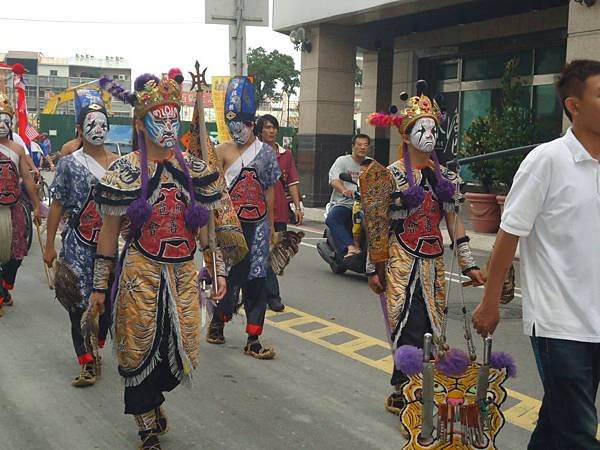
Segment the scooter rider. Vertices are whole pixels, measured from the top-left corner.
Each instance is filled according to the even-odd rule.
[[[330,231],[337,246],[337,250],[347,258],[361,254],[361,249],[355,243],[351,232],[352,228],[352,209],[354,201],[354,194],[357,189],[357,185],[339,179],[340,173],[349,173],[356,183],[361,172],[361,164],[366,158],[369,152],[371,140],[367,134],[356,134],[352,140],[352,154],[338,157],[330,169],[329,174],[329,184],[333,189],[330,201],[331,207],[327,215],[326,224]]]

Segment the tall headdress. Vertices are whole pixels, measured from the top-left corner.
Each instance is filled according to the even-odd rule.
[[[401,93],[400,99],[406,102],[406,107],[399,112],[396,107],[392,107],[390,113],[373,113],[368,117],[368,121],[372,126],[388,128],[395,126],[401,134],[406,134],[411,127],[421,118],[432,118],[439,127],[443,116],[443,112],[436,100],[429,98],[425,93],[428,86],[427,81],[419,80],[416,85],[417,95],[410,98],[406,92]],[[406,143],[403,143],[402,156],[405,166],[409,188],[404,194],[402,200],[405,206],[411,209],[418,206],[423,202],[425,195],[423,188],[415,183],[410,157]],[[433,187],[440,202],[450,202],[456,191],[456,185],[442,176],[439,162],[435,150],[431,154],[434,163],[437,185]]]
[[[135,118],[141,119],[150,111],[163,105],[171,105],[181,109],[181,86],[174,80],[165,75],[160,79],[154,75],[147,73],[139,76],[134,83],[134,92],[127,91],[113,80],[106,78],[100,79],[100,87],[108,91],[115,97],[133,106]],[[127,209],[127,215],[130,220],[132,232],[137,232],[150,217],[153,208],[148,202],[148,163],[147,150],[145,144],[145,138],[142,132],[138,130],[138,140],[140,153],[141,185],[140,197],[129,205]],[[186,187],[190,200],[190,204],[185,212],[185,218],[186,226],[193,232],[206,225],[209,215],[207,209],[196,202],[194,192],[192,179],[186,162],[179,147],[174,148],[174,154],[187,180]]]
[[[248,77],[238,76],[230,79],[226,92],[224,109],[226,121],[249,121],[254,122],[256,114],[255,91],[255,87]]]
[[[0,92],[0,113],[5,113],[13,117],[15,113],[14,109],[10,101],[8,96],[5,94]]]
[[[100,92],[95,89],[78,89],[75,93],[74,103],[76,120],[78,125],[82,126],[86,116],[89,112],[102,112],[108,119],[108,115]]]

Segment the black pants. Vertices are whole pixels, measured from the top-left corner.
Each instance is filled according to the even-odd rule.
[[[214,312],[213,319],[214,322],[228,322],[232,317],[237,308],[239,295],[241,288],[247,322],[246,331],[249,336],[258,336],[262,334],[267,303],[265,284],[266,278],[256,278],[248,281],[248,276],[250,269],[250,253],[248,253],[243,260],[232,267],[227,278],[227,292],[225,296],[218,304]],[[253,242],[256,225],[257,224],[242,222],[242,227],[245,239],[248,244]]]
[[[600,344],[537,337],[540,361],[543,371],[544,396],[537,423],[530,440],[527,450],[600,450],[600,444],[596,439],[598,421],[595,400],[600,379]]]
[[[1,289],[12,290],[14,286],[16,279],[17,272],[20,266],[21,266],[22,260],[11,259],[7,262],[1,265],[1,269],[0,273],[1,279]]]
[[[71,332],[72,340],[76,355],[79,358],[88,353],[85,346],[81,328],[81,320],[84,310],[80,309],[68,312],[71,324]],[[105,342],[110,326],[111,318],[110,305],[110,301],[105,301],[105,310],[99,319],[99,329],[98,342]],[[83,362],[80,359],[80,364]]]
[[[432,333],[432,329],[430,321],[422,292],[421,282],[417,282],[408,313],[408,318],[398,341],[398,347],[404,345],[411,345],[422,349],[425,333]],[[394,370],[391,380],[391,386],[397,386],[402,384],[408,380],[407,376],[401,371],[394,366]]]
[[[161,360],[151,373],[137,386],[127,387],[126,385],[124,392],[125,414],[139,415],[159,407],[166,400],[162,392],[169,392],[179,385],[180,381],[172,374],[169,364],[169,357],[168,352],[170,339],[177,339],[173,334],[170,315],[168,309],[168,301],[164,296],[159,300],[164,304],[164,320],[160,320],[163,314],[159,314],[159,322],[155,339],[160,339],[159,350]],[[177,357],[179,367],[182,367],[182,362],[178,354]],[[159,329],[161,321],[163,324],[162,329]],[[164,287],[161,292],[164,294]]]
[[[267,272],[266,285],[266,291],[267,301],[270,302],[274,300],[281,300],[279,285],[278,281],[277,276],[273,271],[269,265]],[[287,223],[283,222],[275,222],[274,224],[275,232],[287,231]]]

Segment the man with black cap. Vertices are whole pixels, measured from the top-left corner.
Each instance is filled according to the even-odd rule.
[[[223,344],[225,340],[223,332],[225,323],[230,320],[238,305],[239,295],[241,290],[247,320],[246,331],[248,338],[244,353],[258,359],[272,359],[275,355],[274,349],[263,347],[258,338],[262,334],[267,303],[265,285],[269,255],[269,246],[274,227],[274,186],[281,174],[275,155],[270,146],[262,143],[253,135],[256,108],[255,99],[255,88],[247,77],[233,77],[229,83],[225,100],[225,118],[233,140],[219,145],[216,150],[223,167],[225,178],[233,206],[240,221],[249,252],[243,260],[231,267],[227,280],[227,294],[217,305],[207,335],[207,342],[214,344]]]
[[[74,348],[80,367],[80,374],[71,382],[74,387],[85,387],[95,384],[98,367],[98,362],[93,354],[93,349],[86,345],[81,326],[82,314],[86,311],[93,284],[93,272],[97,241],[102,222],[94,200],[95,185],[104,175],[108,167],[118,157],[104,148],[104,143],[109,127],[108,116],[99,93],[93,90],[81,90],[76,93],[75,104],[78,134],[82,137],[82,147],[71,154],[60,159],[51,188],[52,202],[47,220],[47,238],[43,261],[50,267],[58,256],[54,244],[56,234],[61,217],[66,216],[68,224],[62,234],[62,247],[57,265],[56,294],[59,301],[68,311],[71,322],[71,331]],[[108,309],[100,319],[99,347],[103,347],[109,323],[109,314]]]

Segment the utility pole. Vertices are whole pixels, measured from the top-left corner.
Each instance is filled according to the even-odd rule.
[[[268,7],[268,0],[206,0],[205,5],[205,23],[210,24],[217,24],[228,25],[229,29],[229,48],[230,76],[236,76],[247,75],[246,34],[246,26],[269,26]]]

